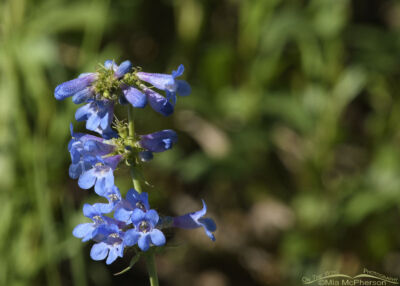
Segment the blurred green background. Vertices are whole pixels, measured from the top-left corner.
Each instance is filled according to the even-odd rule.
[[[154,1],[92,0],[1,0],[0,9],[0,285],[14,286],[21,285],[147,285],[146,269],[142,261],[124,276],[112,277],[129,264],[129,253],[109,267],[103,262],[92,261],[89,256],[91,243],[82,243],[71,235],[73,227],[86,220],[81,213],[82,204],[98,200],[92,191],[81,190],[68,176],[69,155],[67,149],[70,121],[78,131],[85,127],[74,121],[75,105],[69,100],[58,102],[52,97],[55,85],[92,70],[106,59],[129,60],[149,72],[170,72],[182,62],[186,68],[185,77],[194,89],[190,97],[178,99],[176,112],[167,120],[148,108],[136,112],[137,130],[142,134],[173,127],[179,133],[179,144],[144,166],[152,204],[161,214],[178,215],[201,208],[201,197],[207,201],[210,215],[218,222],[217,242],[211,243],[202,231],[167,231],[169,248],[156,257],[161,285],[223,286],[228,285],[301,285],[301,277],[333,269],[351,275],[359,274],[364,268],[400,277],[400,175],[400,2],[384,0],[265,0],[174,0]],[[116,174],[118,185],[125,193],[130,186],[128,172],[122,167]],[[118,111],[119,119],[124,117],[124,111]]]

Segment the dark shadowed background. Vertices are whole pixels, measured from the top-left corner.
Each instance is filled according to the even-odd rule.
[[[70,233],[75,225],[88,220],[82,216],[82,204],[98,200],[92,191],[81,190],[68,176],[69,156],[67,149],[70,121],[80,131],[85,125],[74,120],[75,105],[69,100],[58,102],[52,97],[55,86],[84,72],[92,71],[106,59],[128,60],[150,72],[170,72],[182,62],[186,68],[184,78],[191,83],[193,91],[190,97],[178,98],[176,112],[167,119],[147,108],[136,113],[138,133],[149,133],[164,128],[172,128],[178,131],[179,142],[172,150],[158,155],[145,166],[146,179],[154,186],[144,189],[150,193],[151,205],[162,214],[178,215],[201,208],[201,198],[206,199],[210,214],[217,221],[216,243],[211,243],[202,230],[186,231],[171,230],[166,232],[169,247],[156,257],[161,285],[225,286],[230,285],[302,285],[301,278],[329,270],[336,270],[349,275],[357,275],[365,268],[396,277],[400,277],[400,95],[400,2],[384,0],[316,0],[312,1],[278,0],[180,0],[148,1],[96,0],[91,1],[63,0],[2,0],[0,7],[0,285],[77,285],[147,285],[146,269],[141,261],[123,276],[112,276],[129,265],[130,252],[110,266],[91,260],[89,254],[91,243],[82,243]],[[125,193],[130,186],[129,173],[122,167],[116,174],[118,187]],[[125,111],[121,110],[116,114],[122,119]]]

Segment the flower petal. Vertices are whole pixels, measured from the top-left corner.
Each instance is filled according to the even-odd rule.
[[[181,96],[188,96],[191,92],[191,88],[189,84],[186,81],[182,80],[176,80],[177,84],[177,93]]]
[[[138,241],[140,237],[140,233],[133,229],[131,229],[125,232],[124,241],[125,245],[130,246],[131,246],[135,245]]]
[[[150,233],[152,243],[157,246],[160,246],[165,244],[166,240],[164,235],[161,231],[157,229],[153,229]]]
[[[89,169],[91,170],[86,171],[79,177],[78,184],[80,188],[84,189],[88,189],[92,187],[95,183],[96,179],[96,177],[94,173],[94,169]]]
[[[101,242],[101,243],[94,244],[91,249],[90,255],[93,260],[101,260],[105,259],[109,251],[109,247],[108,246],[106,243]]]
[[[199,223],[201,223],[205,229],[212,232],[216,231],[217,227],[215,221],[210,218],[200,218],[199,221]]]
[[[108,265],[114,262],[118,257],[118,247],[110,247],[110,249],[108,257],[106,261],[107,266]]]
[[[137,75],[139,79],[149,83],[158,89],[175,91],[176,89],[174,77],[172,75],[164,74],[152,73],[138,72]]]
[[[85,105],[78,108],[75,114],[75,119],[78,121],[82,121],[87,120],[90,115],[91,115],[90,108],[91,104],[89,103]]]
[[[174,71],[173,70],[172,75],[174,78],[178,77],[182,75],[184,71],[184,67],[182,63],[178,68],[177,71]]]
[[[143,152],[139,152],[139,157],[142,162],[146,162],[152,160],[153,158],[154,157],[152,152],[150,151],[141,151]]]
[[[150,243],[151,239],[149,234],[147,233],[142,235],[141,236],[138,241],[138,245],[141,250],[143,251],[147,251],[150,247]]]
[[[82,238],[86,236],[93,231],[94,228],[92,223],[83,223],[85,224],[80,224],[75,227],[72,233],[73,233],[74,236],[78,238]]]
[[[175,131],[168,129],[157,132],[145,135],[141,135],[140,138],[139,144],[144,148],[152,152],[162,152],[167,150],[171,148],[173,143],[176,143],[178,139]]]
[[[127,101],[134,107],[139,108],[143,108],[146,106],[147,102],[147,98],[145,94],[144,94],[139,90],[133,87],[128,87],[128,88],[123,90],[124,95]]]
[[[91,88],[88,87],[74,94],[73,98],[72,96],[72,101],[76,104],[80,104],[87,101],[89,99],[93,96],[93,92],[92,92]]]
[[[85,76],[74,79],[63,83],[57,86],[55,89],[54,95],[57,100],[62,100],[68,97],[72,96],[76,93],[84,89],[90,85],[96,79],[96,75],[94,74],[90,74]]]
[[[174,109],[173,105],[164,97],[150,89],[145,89],[145,93],[147,96],[148,101],[151,107],[157,112],[165,116],[169,116],[173,113]]]
[[[145,216],[145,212],[144,212],[141,210],[137,208],[132,212],[131,219],[134,224],[136,224],[142,221],[143,219],[144,221]]]
[[[123,76],[130,71],[132,67],[132,63],[128,60],[123,62],[118,66],[118,67],[114,75],[118,78],[122,77]]]
[[[149,221],[150,221],[150,222],[154,228],[155,225],[156,226],[159,220],[159,216],[157,212],[154,210],[152,209],[148,211],[145,214],[145,219]]]

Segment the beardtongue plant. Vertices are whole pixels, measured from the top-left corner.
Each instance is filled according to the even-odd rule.
[[[106,260],[106,264],[111,264],[119,257],[123,257],[125,248],[134,248],[136,253],[132,259],[130,268],[141,256],[145,258],[151,285],[159,285],[154,260],[154,253],[157,248],[166,244],[166,239],[162,229],[175,227],[187,229],[203,228],[207,236],[213,241],[216,224],[211,218],[204,218],[207,210],[205,201],[201,210],[176,217],[160,217],[156,210],[150,208],[148,194],[142,191],[141,182],[140,165],[152,159],[154,153],[168,151],[177,141],[177,134],[172,130],[164,130],[142,135],[135,134],[133,115],[133,108],[145,108],[148,103],[153,110],[164,116],[168,116],[173,113],[178,95],[187,96],[192,91],[187,81],[176,79],[184,73],[183,64],[170,74],[146,73],[134,68],[128,60],[119,65],[108,59],[96,72],[81,74],[78,78],[62,83],[55,88],[55,98],[60,101],[70,96],[75,104],[85,104],[77,109],[75,116],[76,121],[86,121],[86,128],[98,135],[75,133],[71,124],[71,138],[68,147],[71,157],[69,172],[70,177],[78,180],[79,187],[83,189],[93,189],[97,195],[106,199],[109,203],[84,204],[83,215],[93,221],[77,225],[72,234],[84,242],[91,240],[95,241],[89,253],[93,260]],[[130,168],[134,187],[128,191],[124,199],[114,181],[114,171],[125,165]],[[114,119],[114,107],[126,105],[128,109],[128,123]],[[165,91],[165,97],[159,93]]]

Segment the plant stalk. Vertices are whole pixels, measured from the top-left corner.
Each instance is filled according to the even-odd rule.
[[[155,257],[153,251],[149,250],[147,254],[146,252],[145,258],[146,264],[148,271],[150,283],[151,286],[159,286],[157,272],[155,262]]]
[[[145,255],[146,266],[149,274],[149,280],[151,286],[158,286],[158,279],[156,267],[154,254],[152,250],[149,250]],[[130,168],[134,189],[139,193],[143,192],[142,191],[140,179],[141,177],[138,168],[133,161]],[[135,133],[133,113],[133,108],[129,103],[128,108],[128,129],[130,137],[135,138]]]

